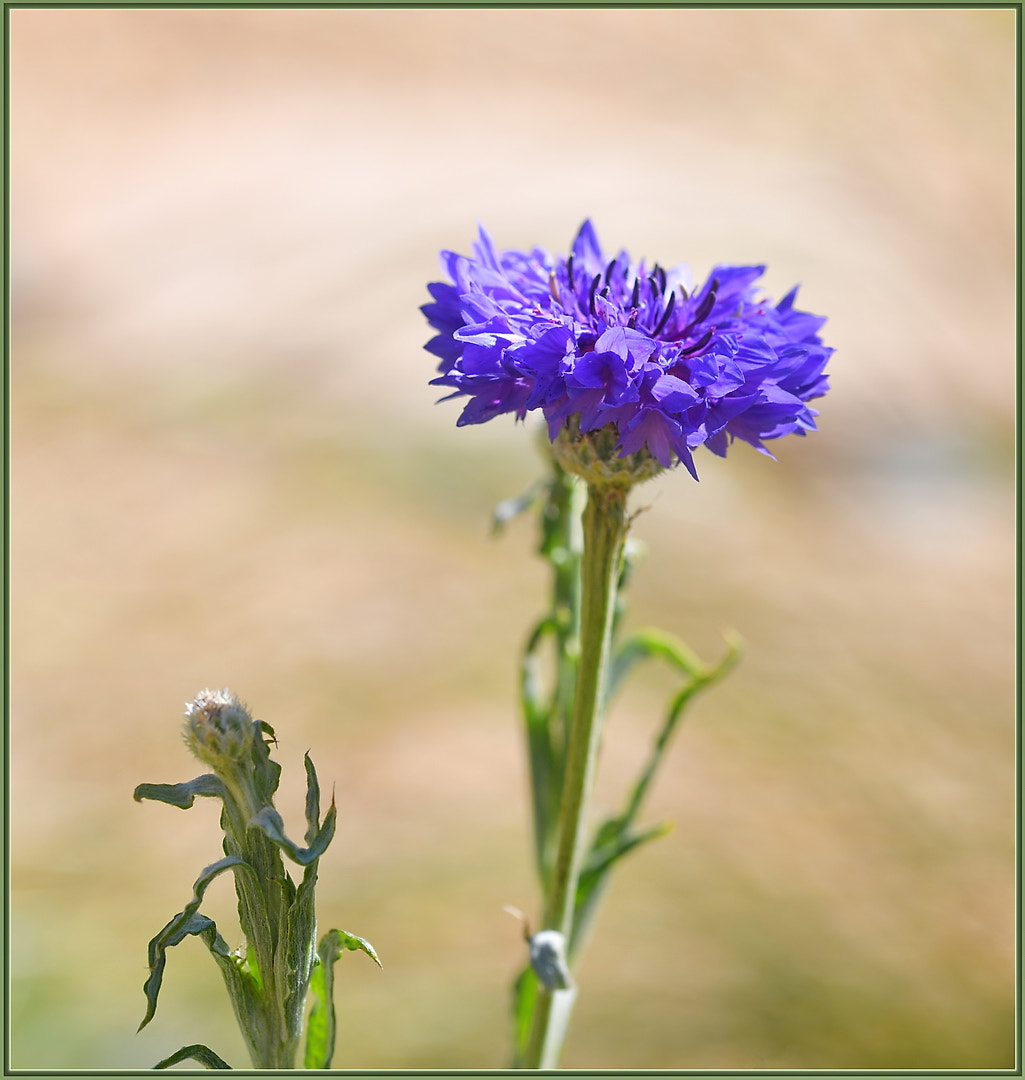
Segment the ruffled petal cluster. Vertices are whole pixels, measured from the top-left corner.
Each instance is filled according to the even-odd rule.
[[[441,360],[433,384],[453,388],[452,397],[467,397],[458,425],[481,423],[507,412],[522,420],[529,411],[542,411],[552,440],[570,423],[583,434],[612,425],[620,457],[646,451],[665,468],[681,461],[696,478],[692,452],[702,444],[723,457],[731,440],[740,439],[769,454],[764,441],[814,430],[816,411],[806,404],[827,392],[825,366],[832,352],[817,334],[826,319],[795,309],[796,287],[776,304],[760,295],[756,284],[766,267],[717,265],[703,285],[691,289],[688,269],[634,263],[625,251],[607,258],[590,221],[583,222],[568,256],[555,257],[543,249],[498,252],[482,227],[471,257],[443,251],[440,263],[451,281],[428,285],[433,300],[421,309],[437,334],[425,348]]]

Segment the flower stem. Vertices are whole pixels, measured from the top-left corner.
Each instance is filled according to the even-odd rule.
[[[546,892],[543,928],[560,932],[567,943],[571,940],[578,883],[587,844],[587,811],[596,768],[601,734],[601,717],[621,552],[627,528],[626,507],[628,487],[593,483],[588,485],[588,500],[583,516],[583,552],[581,570],[580,654],[572,718],[563,777],[556,858]],[[547,991],[542,985],[538,991],[526,1068],[556,1068],[574,990]],[[555,997],[562,995],[564,1007],[559,1023],[555,1023]]]

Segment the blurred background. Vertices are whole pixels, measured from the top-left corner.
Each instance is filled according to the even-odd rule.
[[[220,854],[216,805],[206,799],[187,812],[131,799],[137,782],[179,782],[200,773],[178,735],[183,705],[204,687],[230,687],[278,731],[285,823],[302,818],[302,753],[310,747],[326,789],[335,783],[341,829],[321,868],[320,921],[370,938],[385,966],[348,954],[338,970],[339,1068],[505,1068],[509,1057],[508,992],[524,947],[505,903],[535,913],[524,760],[514,694],[518,651],[545,602],[547,578],[529,518],[490,538],[492,506],[529,486],[541,468],[531,424],[455,429],[458,403],[437,404],[421,314],[441,247],[468,252],[480,219],[503,248],[539,245],[564,253],[583,217],[592,216],[606,247],[707,273],[715,262],[766,262],[770,296],[802,282],[801,307],[830,316],[824,338],[837,350],[816,436],[779,443],[776,463],[737,443],[726,462],[699,454],[700,484],[679,470],[639,490],[634,535],[648,550],[632,584],[629,625],[662,627],[714,660],[730,627],[747,641],[741,668],[695,706],[679,733],[645,816],[677,827],[621,865],[579,973],[582,991],[563,1064],[585,1069],[1009,1069],[1015,1061],[1014,371],[1015,29],[1012,10],[21,10],[10,12],[12,417],[10,562],[11,1066],[24,1069],[145,1069],[184,1043],[205,1042],[238,1067],[247,1063],[217,971],[195,940],[172,951],[157,1019],[139,1036],[148,939],[188,900],[196,874]],[[639,675],[609,720],[596,808],[613,810],[643,758],[674,680],[656,668]],[[235,944],[231,885],[214,886],[207,909]]]

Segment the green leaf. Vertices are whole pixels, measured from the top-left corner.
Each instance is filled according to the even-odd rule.
[[[624,855],[650,840],[666,834],[672,827],[670,823],[663,823],[639,832],[633,831],[633,825],[678,723],[686,707],[696,694],[718,682],[735,666],[741,651],[740,640],[734,636],[727,637],[727,654],[714,666],[704,665],[684,646],[674,638],[654,631],[647,631],[630,638],[616,654],[619,667],[610,680],[610,687],[641,659],[656,657],[665,658],[688,676],[686,683],[673,697],[646,763],[632,790],[622,813],[606,821],[598,831],[588,853],[578,882],[573,929],[569,950],[572,956],[583,940],[609,878],[612,866]]]
[[[198,909],[207,888],[211,881],[226,870],[239,867],[250,873],[255,873],[250,865],[237,856],[228,856],[205,868],[195,883],[193,900],[163,928],[149,943],[149,966],[150,974],[144,986],[148,1007],[144,1018],[138,1030],[146,1026],[155,1014],[158,996],[166,963],[166,950],[182,941],[187,936],[200,934],[211,929],[216,930],[214,922],[199,913]]]
[[[374,949],[365,939],[333,928],[322,939],[319,946],[317,961],[313,969],[309,985],[313,996],[313,1005],[309,1016],[304,1054],[304,1068],[309,1069],[329,1069],[333,1057],[337,1033],[336,1014],[333,1000],[334,980],[334,966],[344,950],[366,952],[380,968],[380,962]]]
[[[313,1003],[308,1019],[304,1055],[304,1070],[329,1069],[333,1057],[335,1037],[335,1013],[332,998],[333,985],[328,987],[329,976],[325,974],[325,968],[322,961],[318,960],[315,964],[311,975],[310,986]]]
[[[196,796],[225,797],[225,789],[221,780],[215,774],[204,774],[191,781],[172,785],[162,784],[140,784],[136,788],[132,797],[138,802],[144,799],[163,802],[185,810],[191,808]]]
[[[321,826],[306,848],[301,848],[285,836],[283,819],[278,811],[271,805],[264,806],[250,821],[250,827],[258,828],[296,863],[302,866],[308,866],[322,855],[330,843],[334,835],[337,812],[333,801]]]
[[[305,844],[312,845],[320,827],[320,788],[315,768],[308,752],[303,756],[307,779],[307,789],[305,813],[308,827],[305,836]]]
[[[609,826],[612,834],[603,840],[596,838],[595,843],[588,855],[578,882],[572,933],[568,951],[571,958],[584,940],[596,910],[598,902],[608,883],[613,865],[620,859],[646,842],[668,834],[672,829],[672,824],[668,822],[660,823],[640,832],[631,832],[620,819],[610,819],[599,832],[599,837]]]
[[[564,470],[549,456],[552,472],[544,486],[545,502],[540,515],[541,537],[538,552],[556,566],[578,560],[582,547],[582,535],[580,531],[580,520],[586,496],[586,485],[576,477]]]
[[[521,973],[513,985],[513,1034],[514,1056],[513,1069],[523,1069],[530,1040],[533,1018],[540,980],[529,964]]]
[[[556,619],[550,617],[541,621],[530,636],[521,661],[520,696],[526,728],[533,806],[533,819],[535,834],[535,850],[539,875],[544,880],[547,874],[548,852],[554,843],[560,797],[561,759],[553,743],[551,725],[556,702],[544,700],[546,696],[555,697],[557,693],[546,695],[541,679],[539,650],[548,639],[552,639],[558,649],[560,629]]]
[[[285,1013],[289,1034],[297,1039],[302,1030],[304,1010],[309,983],[317,952],[314,892],[317,876],[315,862],[307,866],[303,877],[287,915],[284,949],[286,969],[283,973],[286,988],[285,1003]]]
[[[282,767],[270,758],[269,748],[271,743],[276,744],[274,729],[264,721],[253,721],[259,727],[260,737],[254,739],[251,753],[254,769],[254,778],[257,791],[263,804],[270,804],[278,787]]]
[[[499,535],[507,523],[535,505],[548,486],[545,481],[537,481],[521,495],[504,500],[495,507],[492,517],[492,535]]]
[[[621,816],[627,826],[634,820],[663,757],[680,718],[688,704],[695,695],[722,680],[735,666],[741,654],[741,644],[739,638],[732,636],[727,638],[727,654],[713,667],[702,666],[673,698],[662,726],[657,736],[647,764],[634,787],[627,808]]]
[[[615,862],[640,845],[652,839],[668,834],[672,829],[672,824],[665,821],[636,834],[625,827],[617,831],[613,839],[593,848],[586,859],[582,872],[582,878],[595,877],[605,872]]]
[[[213,925],[213,921],[204,916],[195,914],[183,921],[181,914],[175,916],[149,944],[149,977],[143,987],[149,1004],[145,1015],[139,1026],[140,1031],[149,1023],[156,1011],[158,994],[161,986],[163,971],[166,964],[166,949],[177,944],[187,936],[197,934]]]
[[[231,1070],[230,1066],[214,1052],[203,1044],[193,1044],[181,1048],[173,1054],[157,1063],[153,1068],[157,1070],[165,1069],[180,1062],[191,1058],[197,1061],[207,1069],[222,1069]]]
[[[322,938],[321,949],[327,943],[336,950],[335,961],[340,957],[342,950],[361,951],[367,954],[380,969],[382,965],[376,952],[371,944],[366,939],[344,931],[333,929]]]
[[[675,637],[656,630],[649,629],[633,634],[619,646],[612,661],[608,678],[608,698],[612,696],[627,674],[642,660],[659,658],[666,660],[672,666],[693,678],[701,676],[707,669],[697,656],[685,645]]]

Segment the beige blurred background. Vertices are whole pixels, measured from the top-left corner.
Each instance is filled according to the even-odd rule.
[[[490,509],[538,475],[533,433],[507,419],[457,431],[458,403],[437,405],[420,306],[443,246],[468,251],[479,219],[503,248],[536,244],[564,252],[583,216],[592,215],[606,246],[706,273],[716,261],[768,262],[767,287],[776,298],[799,280],[803,307],[829,316],[833,380],[815,437],[779,444],[776,464],[738,443],[725,463],[701,454],[699,485],[679,471],[641,490],[635,535],[648,549],[632,588],[630,626],[661,626],[714,659],[730,626],[748,643],[741,669],[697,705],[679,734],[646,816],[677,828],[621,866],[580,971],[582,990],[564,1065],[581,1069],[1008,1069],[1014,1062],[1014,13],[1007,10],[35,10],[11,11],[11,704],[12,1066],[32,1069],[145,1068],[183,1043],[206,1042],[237,1067],[247,1064],[216,969],[195,940],[173,950],[156,1021],[140,1035],[146,942],[187,900],[196,873],[220,854],[214,804],[184,812],[130,798],[135,783],[184,781],[199,772],[178,738],[182,705],[201,688],[229,686],[278,730],[285,822],[301,820],[302,753],[310,747],[326,787],[336,783],[341,831],[321,867],[321,921],[369,937],[385,967],[348,955],[339,970],[340,1068],[505,1068],[508,992],[524,948],[504,903],[536,910],[515,689],[515,658],[548,584],[527,519],[490,539]],[[673,681],[657,669],[640,675],[610,718],[597,805],[611,810],[639,764]],[[232,890],[213,888],[208,909],[234,941]]]

